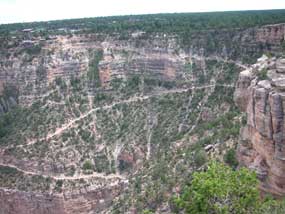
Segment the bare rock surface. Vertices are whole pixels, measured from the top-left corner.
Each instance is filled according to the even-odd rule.
[[[263,57],[248,70],[240,73],[235,94],[235,101],[239,108],[247,114],[247,124],[241,129],[240,144],[239,142],[238,156],[240,164],[248,167],[256,171],[261,181],[261,190],[272,193],[277,196],[281,196],[285,195],[285,162],[284,113],[285,95],[284,91],[285,87],[284,59],[279,59]],[[266,72],[266,79],[262,81],[259,77],[260,72]]]

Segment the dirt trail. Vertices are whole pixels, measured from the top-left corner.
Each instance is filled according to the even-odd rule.
[[[249,69],[247,68],[249,67],[243,64],[241,63],[243,62],[235,61],[230,59],[226,59],[218,56],[210,56],[206,57],[202,56],[194,55],[191,57],[198,60],[215,60],[219,62],[232,63],[236,65],[241,68],[245,69]]]
[[[74,119],[65,124],[61,127],[56,129],[56,131],[48,134],[45,138],[39,140],[48,140],[54,137],[60,135],[64,131],[68,129],[74,127],[75,123],[87,117],[93,113],[99,110],[103,110],[110,109],[117,105],[141,101],[154,97],[169,94],[179,93],[183,93],[192,90],[211,88],[218,86],[227,87],[231,88],[235,85],[225,84],[210,84],[212,85],[200,86],[194,86],[189,88],[177,89],[168,90],[164,91],[160,91],[149,95],[141,96],[135,96],[129,99],[125,100],[118,101],[111,104],[99,107],[94,108]],[[36,175],[51,178],[55,180],[70,180],[85,179],[92,178],[115,179],[125,179],[124,177],[118,174],[113,174],[107,175],[103,173],[97,173],[95,172],[91,174],[85,175],[87,174],[81,174],[73,176],[64,176],[66,175],[55,176],[46,174],[42,174],[38,172],[29,171],[21,169],[15,165],[0,163],[0,166],[5,166],[17,169],[19,171],[27,175]],[[19,145],[16,147],[21,147],[34,144],[38,141],[33,140],[23,145]],[[208,98],[209,94],[202,100],[201,105],[205,103]],[[195,128],[197,124],[195,123],[190,132]],[[201,115],[199,115],[196,122],[197,122]]]
[[[126,178],[121,175],[117,174],[111,174],[107,175],[103,173],[97,173],[95,172],[91,174],[82,174],[71,176],[59,175],[61,176],[55,176],[46,174],[42,174],[38,172],[28,171],[22,169],[14,165],[10,164],[8,164],[0,163],[0,166],[4,166],[16,169],[16,170],[21,172],[27,175],[41,176],[47,178],[51,178],[55,180],[69,180],[88,179],[93,178],[112,179],[120,179],[122,180]]]
[[[202,89],[211,88],[216,86],[231,87],[235,87],[232,85],[226,85],[220,84],[222,85],[216,84],[210,84],[212,85],[200,86],[194,86],[189,88],[175,89],[160,91],[149,95],[141,96],[135,96],[126,100],[123,100],[115,102],[111,104],[94,108],[83,114],[77,118],[74,119],[65,124],[61,127],[57,128],[55,132],[47,134],[46,138],[42,138],[37,140],[35,139],[28,142],[26,143],[28,144],[19,145],[16,147],[21,147],[34,144],[38,141],[45,140],[49,140],[56,136],[60,135],[63,132],[68,129],[73,128],[76,123],[77,122],[87,117],[93,113],[99,110],[103,110],[110,109],[117,105],[135,102],[146,100],[152,97],[160,96],[168,94],[183,93],[192,90]]]

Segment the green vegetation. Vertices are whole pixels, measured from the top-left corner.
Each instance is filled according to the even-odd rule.
[[[261,44],[257,50],[253,51],[244,50],[240,45],[240,40],[233,40],[233,34],[238,33],[248,28],[271,24],[284,23],[285,19],[284,10],[269,10],[265,11],[243,11],[221,12],[197,13],[163,14],[158,14],[122,16],[104,17],[63,20],[44,22],[23,23],[0,25],[0,50],[3,48],[11,48],[17,45],[17,42],[11,43],[7,42],[11,37],[16,35],[20,38],[25,38],[26,34],[21,31],[26,28],[33,28],[33,36],[40,36],[49,41],[51,35],[65,34],[71,37],[75,34],[96,33],[97,41],[102,41],[106,38],[106,34],[113,36],[120,40],[132,40],[132,32],[140,31],[143,32],[135,41],[138,47],[142,44],[141,40],[151,39],[158,35],[168,34],[171,35],[176,35],[181,48],[186,50],[190,47],[197,49],[204,47],[205,55],[212,54],[221,53],[224,46],[228,50],[232,50],[228,54],[229,57],[235,59],[239,58],[248,63],[252,63],[256,58],[260,57],[264,49],[268,49],[267,44]],[[33,55],[40,52],[40,46],[35,45],[31,50],[27,49],[28,53]]]
[[[18,95],[19,93],[18,88],[12,85],[4,85],[4,88],[2,93],[4,94],[2,95],[4,99],[6,99],[12,97],[17,101],[18,99]]]
[[[143,214],[152,214],[154,213],[147,209],[145,210],[143,210]]]
[[[17,123],[21,122],[18,119],[23,112],[22,109],[18,108],[16,109],[14,109],[14,110],[4,114],[5,115],[0,116],[0,140],[0,144],[6,142],[1,138],[7,137],[13,133],[13,131],[16,127]]]
[[[198,143],[199,145],[204,146],[208,145],[209,144],[221,143],[231,138],[235,138],[239,135],[240,125],[239,121],[233,119],[240,114],[236,111],[232,110],[212,120],[213,121],[202,122],[196,127],[195,132],[199,135],[200,139]],[[209,136],[205,136],[205,131],[210,131],[213,133]]]
[[[50,188],[51,180],[50,178],[46,178],[42,176],[26,175],[14,168],[6,166],[0,166],[0,186],[3,188],[16,189],[24,191],[48,191]]]
[[[85,29],[82,31],[113,33],[139,30],[149,32],[184,32],[184,38],[187,38],[189,34],[186,34],[185,32],[201,30],[210,29],[237,28],[244,28],[261,25],[279,23],[285,22],[284,10],[268,10],[266,11],[247,11],[225,12],[195,13],[165,14],[156,14],[123,16],[103,17],[93,18],[77,19],[63,20],[44,22],[23,23],[0,25],[0,33],[5,34],[10,31],[21,30],[27,28],[34,28],[38,30],[36,31],[39,35],[44,34],[45,31],[67,34],[70,29]],[[56,31],[61,28],[65,28],[67,31]]]
[[[67,88],[67,86],[64,80],[60,77],[56,77],[55,82],[56,85],[60,87],[61,90],[66,90]]]
[[[257,76],[259,80],[266,80],[267,78],[267,71],[264,67],[262,70],[257,73]]]
[[[93,170],[93,166],[94,167],[91,161],[90,160],[86,160],[83,165],[83,167],[82,165],[83,170],[89,171],[87,170]]]
[[[264,200],[260,199],[257,184],[258,186],[258,181],[254,172],[249,171],[248,169],[242,168],[236,171],[233,170],[229,167],[216,162],[211,162],[208,167],[207,171],[203,172],[194,172],[190,186],[186,188],[181,196],[175,199],[176,205],[186,213],[205,214],[209,213],[218,214],[236,213],[237,214],[257,214],[265,213],[264,211],[269,207],[276,209],[280,209],[280,204],[275,201],[266,199]]]
[[[234,149],[228,150],[223,158],[228,167],[215,164],[209,166],[213,168],[206,172],[192,173],[198,170],[203,170],[212,156],[204,152],[204,145],[217,144],[217,148],[227,141],[237,141],[240,125],[240,113],[235,109],[233,100],[234,84],[241,69],[233,63],[206,59],[205,64],[195,59],[190,59],[192,64],[181,65],[174,80],[161,77],[159,72],[153,72],[154,68],[149,71],[141,69],[134,72],[130,71],[111,80],[111,89],[106,90],[100,85],[99,64],[103,56],[103,49],[90,50],[89,68],[86,79],[75,75],[68,82],[68,77],[56,78],[44,94],[46,94],[31,106],[23,109],[17,108],[0,116],[0,145],[10,147],[4,152],[20,160],[26,158],[36,161],[48,160],[59,161],[66,175],[71,176],[78,173],[90,173],[94,171],[108,174],[120,171],[129,175],[130,184],[128,191],[122,193],[119,200],[113,203],[119,207],[117,213],[126,213],[130,207],[135,207],[139,213],[154,213],[163,205],[168,203],[172,209],[171,193],[190,182],[193,174],[193,180],[190,186],[177,201],[178,210],[195,210],[199,213],[250,213],[259,203],[256,194],[256,179],[254,174],[243,169],[235,171],[237,164]],[[222,47],[226,49],[229,59],[241,58],[250,61],[260,54],[259,51],[243,54],[244,49],[233,37],[249,27],[280,22],[285,22],[284,10],[232,12],[220,13],[170,14],[94,18],[37,23],[6,25],[0,25],[0,48],[7,48],[2,54],[10,58],[9,49],[18,43],[9,40],[13,34],[22,39],[21,28],[36,28],[32,36],[42,35],[48,40],[51,34],[76,34],[94,36],[98,42],[102,41],[110,34],[114,40],[127,40],[138,48],[164,38],[163,42],[169,42],[168,38],[177,38],[178,45],[174,51],[177,55],[182,50],[192,47],[194,51],[203,49],[206,55],[220,55]],[[38,188],[44,190],[49,188],[50,180],[40,177],[23,177],[22,173],[12,168],[0,169],[0,181],[3,186],[14,187],[17,182],[23,185],[18,189]],[[33,55],[45,53],[39,46],[21,50],[24,56],[28,55],[26,62],[33,59]],[[130,161],[126,160],[118,160],[118,166],[113,154],[117,147],[136,159]],[[211,86],[216,81],[216,88],[200,88],[178,93],[163,93],[168,89],[183,89],[194,86]],[[38,84],[45,80],[46,70],[42,63],[36,71]],[[114,102],[123,101],[141,95],[150,98],[117,104],[111,107],[99,109]],[[48,139],[46,134],[55,132],[57,128],[71,123],[61,134]],[[121,65],[127,69],[134,53],[123,50],[121,55],[129,60]],[[56,181],[52,186],[57,192],[67,187],[68,182]],[[17,97],[17,90],[10,89],[2,96],[8,96]],[[283,209],[279,203],[274,204],[270,202],[270,208],[263,208],[268,210]],[[85,179],[69,184],[75,187],[86,185]],[[131,37],[133,31],[144,31],[138,38]],[[147,159],[145,155],[150,143],[150,155]],[[26,145],[30,140],[35,140],[35,144]],[[235,179],[245,175],[246,179]],[[68,163],[70,158],[73,162],[72,166]],[[58,28],[67,28],[61,32]],[[236,190],[237,185],[242,187]]]
[[[12,176],[18,173],[18,170],[17,169],[6,166],[0,166],[0,174],[4,175],[8,175]]]
[[[25,51],[27,54],[32,55],[38,55],[41,51],[41,47],[42,49],[41,45],[31,45],[33,46],[27,47],[24,49],[22,50]]]
[[[103,50],[97,50],[93,52],[90,58],[91,59],[89,65],[88,78],[95,87],[101,87],[101,83],[99,74],[99,70],[98,66],[101,59],[102,61],[103,54]]]
[[[244,127],[247,123],[247,115],[245,114],[243,114],[241,118],[241,123]]]
[[[95,168],[96,172],[102,173],[100,172],[106,172],[107,174],[111,173],[110,164],[108,160],[108,157],[104,154],[98,154],[94,159],[95,164]]]
[[[63,182],[63,180],[57,180],[55,185],[55,189],[59,192],[63,191],[62,190]]]
[[[238,162],[236,157],[236,153],[235,149],[229,149],[224,156],[224,162],[226,163],[234,169],[238,166]]]
[[[199,167],[206,163],[207,160],[206,153],[204,150],[204,149],[201,148],[201,149],[195,152],[194,157],[194,162],[197,167]]]

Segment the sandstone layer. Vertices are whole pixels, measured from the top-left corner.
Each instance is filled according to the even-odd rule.
[[[272,193],[277,196],[281,196],[285,195],[285,140],[284,117],[285,95],[284,87],[285,81],[285,59],[268,58],[264,55],[258,62],[240,74],[235,93],[235,102],[241,110],[246,113],[246,124],[241,130],[241,137],[238,150],[238,158],[241,165],[248,167],[256,171],[261,183],[260,187],[263,191]]]

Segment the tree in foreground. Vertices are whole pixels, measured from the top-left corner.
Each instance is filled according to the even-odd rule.
[[[232,168],[220,163],[213,162],[209,164],[208,169],[204,172],[195,172],[190,186],[186,188],[181,197],[175,199],[175,202],[178,207],[186,213],[197,214],[225,214],[229,213],[240,214],[244,214],[267,213],[269,206],[272,212],[276,207],[280,208],[280,204],[271,199],[261,200],[258,189],[258,181],[255,173],[245,168],[242,168],[238,170],[233,170]]]

